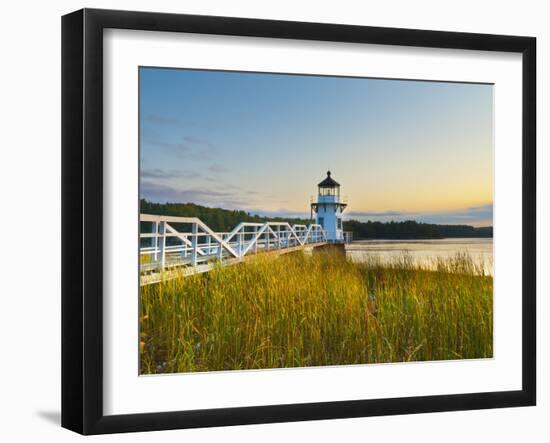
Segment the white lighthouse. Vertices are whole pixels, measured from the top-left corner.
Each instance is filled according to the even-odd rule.
[[[342,213],[347,205],[340,196],[340,184],[331,177],[331,172],[327,170],[327,177],[318,184],[318,190],[317,201],[312,201],[311,206],[312,211],[315,212],[317,224],[321,225],[326,232],[327,240],[331,242],[344,242],[344,237],[342,217]]]

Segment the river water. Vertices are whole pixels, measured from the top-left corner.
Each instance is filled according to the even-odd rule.
[[[373,258],[378,259],[383,263],[388,263],[400,259],[405,255],[415,264],[430,268],[435,268],[438,259],[445,259],[454,258],[462,254],[467,254],[475,264],[481,266],[486,274],[493,275],[493,238],[448,238],[446,239],[424,240],[360,240],[346,245],[346,255],[354,261],[365,261]]]

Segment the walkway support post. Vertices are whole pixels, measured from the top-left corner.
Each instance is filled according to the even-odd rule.
[[[159,245],[158,236],[159,223],[155,221],[156,222],[152,222],[152,234],[154,235],[152,239],[153,243],[154,251],[154,260],[155,264],[158,264],[158,249]]]
[[[197,262],[197,256],[198,234],[198,224],[193,222],[192,227],[192,245],[191,258],[191,262],[192,266],[196,266]]]
[[[160,245],[161,267],[161,271],[164,271],[165,266],[165,262],[166,234],[166,222],[162,220],[159,224],[160,231],[161,237]]]
[[[242,230],[241,231],[238,235],[238,250],[239,256],[242,256],[243,246],[243,241],[244,235]],[[243,230],[245,229],[243,228],[242,228]]]

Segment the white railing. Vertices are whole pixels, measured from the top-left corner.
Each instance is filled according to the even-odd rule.
[[[218,260],[241,259],[246,255],[265,251],[278,250],[326,242],[326,235],[320,224],[304,225],[292,225],[282,222],[253,223],[245,222],[241,223],[230,232],[214,232],[198,218],[166,216],[140,214],[140,254],[141,271],[163,271],[167,268],[186,266],[196,266]]]
[[[315,196],[311,195],[310,198],[310,204],[314,204],[318,203],[322,204],[327,203],[342,203],[347,205],[348,201],[348,196],[340,196],[339,194],[335,195],[320,195],[320,194]]]
[[[344,231],[343,234],[344,239],[344,243],[352,243],[353,241],[353,232],[351,231]]]

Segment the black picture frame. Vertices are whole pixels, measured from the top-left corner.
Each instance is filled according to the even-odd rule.
[[[83,434],[94,434],[293,421],[524,406],[536,405],[536,104],[536,38],[525,37],[402,29],[206,16],[84,9],[64,16],[62,20],[62,426]],[[515,391],[467,393],[463,394],[262,406],[121,415],[103,415],[102,273],[103,265],[103,187],[102,183],[103,139],[103,30],[108,28],[309,40],[509,52],[522,54],[523,75],[522,120],[523,187],[522,282],[522,389]]]

